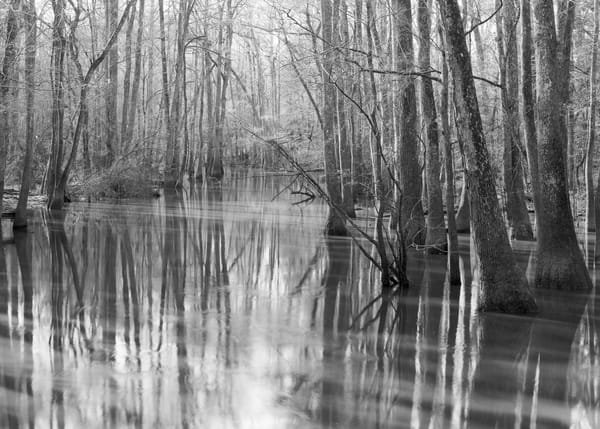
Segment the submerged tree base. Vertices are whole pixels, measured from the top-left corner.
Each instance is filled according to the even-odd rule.
[[[523,290],[523,286],[512,288],[508,288],[504,286],[502,288],[502,292],[497,294],[488,294],[487,298],[480,303],[479,311],[486,312],[497,312],[513,314],[532,314],[538,312],[538,307],[531,292]],[[489,288],[494,288],[497,286],[486,286]]]
[[[511,273],[504,273],[501,279],[490,278],[488,279],[481,279],[480,289],[481,293],[479,303],[478,310],[484,312],[498,312],[514,314],[529,314],[538,312],[538,307],[532,292],[529,288],[526,280],[522,273],[513,269]]]
[[[559,248],[544,248],[538,244],[537,254],[538,256],[534,283],[536,288],[563,290],[567,291],[590,290],[593,286],[592,282],[580,250],[577,244],[575,248],[566,246]]]

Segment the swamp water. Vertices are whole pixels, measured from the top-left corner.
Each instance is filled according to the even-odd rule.
[[[272,198],[288,184],[271,177],[246,177],[226,182],[221,188],[203,188],[157,200],[114,204],[71,204],[61,219],[39,214],[27,232],[4,240],[0,253],[0,427],[75,428],[359,428],[600,427],[600,351],[596,293],[583,295],[537,294],[542,311],[534,318],[475,313],[478,286],[472,281],[468,237],[461,237],[462,286],[449,286],[446,279],[446,258],[411,253],[408,265],[412,287],[391,296],[381,294],[373,267],[350,240],[322,238],[326,209],[320,204],[293,206],[286,193],[272,202]],[[517,257],[527,267],[533,246],[517,243]]]

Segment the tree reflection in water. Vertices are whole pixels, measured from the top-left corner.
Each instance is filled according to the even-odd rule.
[[[475,313],[478,285],[466,240],[461,241],[461,286],[448,285],[445,257],[410,254],[409,269],[410,289],[381,292],[374,267],[349,239],[322,239],[320,234],[326,212],[323,206],[294,207],[285,200],[270,201],[287,184],[268,177],[235,176],[231,185],[208,185],[155,201],[114,204],[74,204],[64,215],[38,216],[26,232],[16,232],[14,240],[0,242],[0,427],[274,427],[410,427],[421,428],[506,427],[596,427],[600,424],[598,344],[596,296],[560,295],[551,291],[540,296],[542,312],[534,319]],[[518,257],[526,265],[528,253],[520,248]]]

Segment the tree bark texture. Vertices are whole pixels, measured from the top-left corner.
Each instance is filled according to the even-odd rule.
[[[333,39],[333,19],[336,19],[333,13],[332,0],[321,0],[321,10],[323,49],[322,71],[323,87],[323,106],[322,110],[323,122],[323,140],[326,182],[327,191],[332,203],[340,209],[342,205],[341,182],[337,167],[337,158],[334,133],[336,102],[336,92],[335,83],[331,80],[335,57],[334,53],[331,48]],[[335,208],[330,207],[325,231],[329,235],[346,235],[347,232],[344,219]]]
[[[506,211],[511,239],[533,241],[533,232],[525,199],[524,190],[523,173],[519,140],[518,71],[517,35],[516,28],[518,23],[516,0],[504,0],[502,13],[497,15],[497,31],[501,82],[502,86],[501,93],[503,112],[502,118],[504,151],[503,161],[503,174],[506,197]],[[496,6],[500,6],[499,0]]]
[[[425,161],[425,174],[427,191],[428,209],[426,224],[426,250],[429,254],[446,252],[448,247],[447,236],[445,224],[440,179],[439,145],[437,115],[432,80],[424,77],[420,81],[420,101],[426,148]],[[421,72],[428,72],[431,68],[430,52],[431,44],[431,22],[429,8],[429,0],[419,0],[417,9],[420,45],[418,61]]]
[[[587,204],[586,211],[587,231],[595,231],[596,225],[596,212],[595,201],[594,178],[595,140],[596,118],[596,97],[597,89],[596,85],[598,72],[597,69],[597,57],[599,30],[599,0],[594,0],[594,25],[592,47],[591,66],[589,82],[589,91],[590,95],[589,104],[588,127],[586,159],[585,167]]]
[[[451,134],[449,122],[449,77],[447,61],[445,51],[445,42],[442,28],[440,27],[440,35],[444,48],[442,52],[442,87],[440,95],[440,111],[444,149],[446,191],[445,198],[447,215],[448,233],[448,252],[449,280],[451,285],[456,285],[461,283],[459,259],[459,248],[456,222],[455,215],[455,194],[453,163],[454,159],[451,138]]]
[[[25,51],[25,72],[26,94],[26,122],[25,151],[20,192],[13,227],[16,228],[25,227],[27,224],[27,203],[31,184],[33,145],[34,145],[35,117],[34,107],[35,95],[35,74],[37,42],[37,18],[35,6],[35,0],[28,0],[24,6],[24,18],[26,32]]]
[[[564,99],[565,71],[560,64],[562,60],[559,53],[562,49],[557,38],[552,3],[542,0],[534,0],[535,40],[536,44],[537,106],[537,132],[539,157],[540,193],[540,208],[538,220],[537,262],[534,286],[551,289],[588,290],[592,285],[575,232],[568,194],[564,152],[566,132],[564,109],[562,107]]]
[[[50,164],[48,174],[47,191],[48,195],[48,205],[50,209],[62,209],[64,202],[64,194],[59,193],[58,186],[64,152],[64,138],[63,133],[64,123],[64,113],[65,109],[64,100],[65,59],[67,43],[65,32],[65,0],[53,0],[52,4],[54,15],[52,49],[51,61],[52,111],[52,138],[50,160]]]
[[[418,154],[419,146],[416,127],[417,119],[416,94],[414,80],[409,76],[402,84],[398,98],[400,105],[400,109],[398,121],[398,147],[396,153],[400,187],[401,191],[401,200],[395,204],[401,208],[399,214],[402,221],[401,226],[406,243],[422,245],[425,241],[425,222],[421,197],[422,186],[421,179],[421,171]],[[395,18],[397,39],[396,48],[396,67],[399,72],[413,72],[414,56],[411,25],[412,21],[411,5],[409,0],[394,0],[395,8],[398,12]]]
[[[16,44],[18,29],[17,11],[19,7],[19,0],[11,0],[6,11],[6,34],[4,48],[4,56],[1,70],[0,71],[0,214],[2,211],[2,201],[4,192],[6,165],[7,154],[8,156],[10,126],[9,125],[9,103],[11,82],[14,77],[15,64],[17,56],[17,48]]]
[[[521,63],[521,93],[523,109],[522,113],[524,128],[524,132],[528,164],[531,178],[531,182],[536,218],[539,208],[539,198],[540,192],[537,143],[537,135],[535,118],[534,85],[534,79],[532,71],[533,48],[531,22],[530,0],[521,0],[521,32],[522,36]]]
[[[114,44],[110,50],[107,60],[107,67],[108,71],[107,76],[106,111],[107,131],[106,140],[107,156],[105,165],[109,167],[113,164],[120,149],[119,144],[118,111],[117,101],[118,99],[118,74],[119,54],[118,45]],[[118,0],[107,0],[107,9],[106,11],[108,35],[113,34],[117,27],[118,13]]]
[[[480,269],[480,290],[479,309],[485,311],[498,311],[514,313],[526,313],[538,310],[533,297],[529,289],[524,272],[518,267],[510,246],[497,198],[496,188],[484,135],[473,78],[469,54],[464,36],[460,11],[456,0],[439,0],[445,32],[449,61],[454,83],[459,132],[464,139],[469,191],[471,202],[471,219],[474,246]]]
[[[347,103],[344,95],[338,92],[337,97],[337,118],[339,146],[342,186],[342,196],[343,206],[346,214],[352,218],[356,217],[354,205],[354,201],[352,177],[352,149],[348,124],[349,113],[347,109]],[[334,21],[335,26],[333,30],[336,47],[336,51],[340,52],[341,49],[346,49],[349,43],[349,37],[347,17],[348,10],[346,0],[334,0],[334,9],[337,5],[337,10],[333,10],[338,16]],[[348,69],[344,67],[345,63],[343,56],[338,54],[340,59],[336,61],[338,70],[335,76],[339,76],[338,83],[346,94],[349,92],[349,85],[347,81]]]

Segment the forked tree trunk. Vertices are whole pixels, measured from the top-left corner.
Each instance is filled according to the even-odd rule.
[[[223,161],[224,125],[226,101],[226,93],[230,75],[231,61],[229,57],[231,49],[232,27],[232,8],[231,1],[227,0],[220,13],[221,15],[219,27],[218,44],[218,51],[220,54],[217,60],[217,72],[215,90],[214,113],[214,138],[209,141],[209,147],[207,163],[207,176],[220,181],[224,175]],[[223,19],[223,14],[226,6],[227,12],[227,19]],[[224,29],[227,33],[224,38]]]
[[[444,27],[449,61],[454,83],[456,104],[459,129],[464,141],[468,175],[468,183],[471,202],[471,211],[473,241],[480,268],[480,292],[479,309],[485,311],[498,311],[514,313],[525,313],[536,311],[537,307],[527,284],[525,274],[518,266],[512,252],[498,203],[495,183],[492,171],[481,120],[471,66],[470,57],[466,44],[459,7],[456,0],[439,0]]]
[[[25,72],[26,94],[26,132],[25,139],[26,143],[20,192],[14,221],[13,228],[27,227],[27,206],[28,198],[31,182],[31,172],[35,124],[34,103],[35,91],[35,76],[37,33],[37,18],[35,6],[35,0],[28,0],[24,6],[26,36],[25,49]]]
[[[87,101],[87,96],[90,82],[96,70],[108,56],[128,16],[129,12],[137,0],[129,0],[120,20],[103,50],[99,56],[93,60],[85,75],[76,55],[76,50],[71,41],[71,52],[76,66],[80,81],[79,108],[77,123],[73,135],[73,139],[69,156],[63,168],[63,146],[62,137],[57,141],[61,144],[55,147],[53,142],[53,151],[51,155],[51,167],[52,178],[49,182],[48,193],[49,198],[48,203],[50,209],[63,209],[65,192],[71,171],[77,154],[79,142],[87,127],[89,115]],[[53,140],[56,131],[57,136],[62,135],[62,119],[55,122],[53,116]],[[53,89],[53,103],[57,103],[65,97],[58,89]],[[61,16],[64,12],[64,3],[62,9],[60,5],[55,11]],[[62,88],[62,80],[55,80],[60,83]],[[75,29],[72,25],[71,29],[74,33]],[[59,113],[64,117],[64,111]],[[61,78],[64,79],[64,70]],[[55,148],[59,149],[54,153]]]
[[[426,225],[426,239],[425,243],[427,253],[442,253],[447,251],[448,243],[444,217],[440,176],[439,146],[437,117],[432,80],[428,78],[421,78],[421,87],[420,96],[423,125],[425,132],[426,153],[425,158],[425,174],[427,191],[428,211]],[[430,51],[431,23],[429,9],[429,0],[419,0],[417,9],[420,45],[418,62],[421,70],[425,72],[431,68]]]
[[[535,276],[535,286],[541,288],[575,290],[589,290],[592,285],[575,232],[568,194],[564,152],[564,140],[566,136],[565,111],[564,101],[569,98],[565,95],[565,73],[563,53],[566,49],[558,43],[569,42],[564,29],[560,33],[561,37],[557,37],[553,4],[544,0],[534,0],[534,9],[536,53],[538,140],[540,188],[538,222],[537,261]]]

